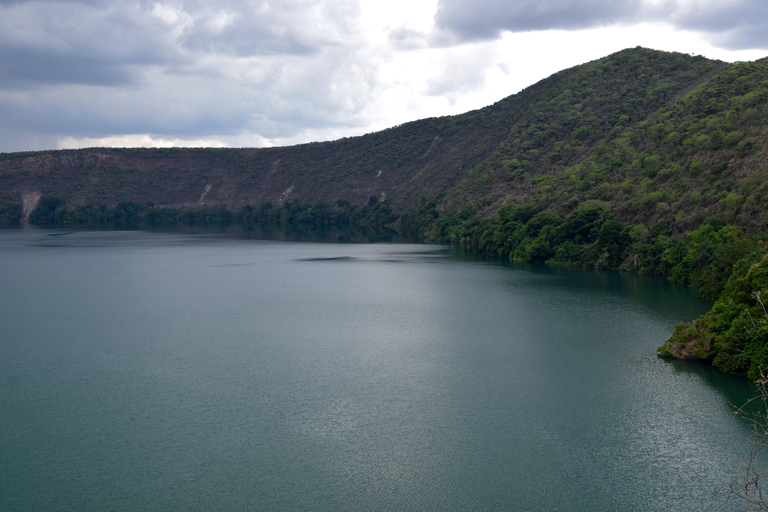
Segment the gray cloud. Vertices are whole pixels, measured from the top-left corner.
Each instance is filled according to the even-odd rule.
[[[136,79],[135,73],[127,67],[84,56],[58,56],[40,52],[31,51],[26,49],[14,53],[0,50],[0,88],[22,88],[34,84],[70,84],[75,83],[97,85],[122,85],[134,83]]]
[[[105,50],[82,51],[70,58],[57,49],[46,51],[55,45],[44,42],[42,50],[22,49],[0,55],[0,128],[12,126],[17,136],[0,142],[0,150],[9,150],[9,141],[19,141],[18,133],[36,134],[29,141],[48,141],[58,134],[79,138],[97,138],[109,135],[147,134],[172,138],[231,137],[247,132],[270,138],[290,138],[304,129],[363,126],[359,113],[369,102],[374,80],[373,64],[362,62],[353,49],[330,39],[314,48],[312,54],[293,53],[245,56],[179,49],[161,39],[152,43],[169,55],[141,64],[145,51],[125,51],[110,61]],[[17,79],[4,76],[6,70],[21,74]],[[354,31],[346,29],[349,40],[354,41]]]
[[[15,127],[0,125],[0,152],[8,152],[28,150],[57,148],[57,137],[46,134],[40,134],[19,129]]]
[[[741,27],[737,29],[715,35],[715,45],[732,50],[745,49],[768,49],[768,18],[763,17],[767,22],[752,24],[746,27]]]
[[[34,3],[40,3],[43,1],[48,4],[52,4],[56,3],[63,4],[73,4],[77,3],[82,4],[102,4],[107,0],[0,0],[0,5],[12,5]]]
[[[113,85],[121,83],[128,85],[139,79],[137,66],[165,66],[174,71],[207,54],[246,57],[261,55],[309,55],[317,53],[323,47],[343,44],[348,37],[350,20],[358,13],[356,3],[350,1],[320,2],[316,0],[289,0],[278,2],[239,0],[201,2],[196,0],[164,4],[147,1],[134,2],[84,1],[0,1],[0,73],[0,87],[17,87],[21,85],[72,83]]]
[[[732,2],[716,2],[712,0],[706,2],[702,0],[700,4],[694,4],[686,7],[674,5],[669,12],[669,20],[678,27],[705,32],[711,36],[713,45],[729,49],[761,49],[768,48],[768,3],[764,0],[743,0]]]
[[[0,151],[22,139],[37,144],[56,139],[57,135],[92,138],[136,134],[184,138],[229,137],[248,132],[267,137],[294,137],[299,130],[361,124],[358,115],[370,97],[372,66],[358,60],[353,49],[359,38],[355,24],[359,9],[356,1],[296,0],[269,2],[262,0],[189,0],[165,4],[152,1],[127,2],[99,0],[73,1],[0,1],[0,132],[16,134],[3,140]]]
[[[341,44],[349,22],[357,13],[357,3],[347,0],[320,4],[314,0],[288,0],[279,2],[253,1],[243,1],[187,3],[187,11],[193,21],[191,25],[185,28],[182,38],[185,48],[196,51],[211,51],[242,56],[247,55],[278,54],[310,54],[327,45]]]
[[[714,44],[723,48],[736,49],[768,48],[768,3],[764,0],[737,0],[729,2],[714,0],[698,0],[691,2],[681,2],[677,0],[664,0],[660,2],[651,2],[645,0],[462,0],[440,0],[435,18],[437,26],[460,40],[479,40],[496,38],[504,31],[520,32],[553,29],[574,30],[615,23],[626,24],[643,21],[659,21],[668,22],[680,28],[700,31],[709,34]]]
[[[621,20],[631,16],[638,10],[641,0],[514,0],[440,0],[435,18],[437,25],[454,33],[463,39],[488,39],[497,37],[502,30],[517,31],[528,31],[552,29],[578,29]]]
[[[0,9],[0,88],[34,86],[40,84],[132,84],[138,79],[136,65],[160,65],[182,60],[182,54],[169,45],[167,36],[158,20],[148,16],[133,4],[117,4],[106,6],[66,2],[25,2]]]

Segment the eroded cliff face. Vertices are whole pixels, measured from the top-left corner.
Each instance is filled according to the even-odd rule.
[[[22,217],[21,221],[23,225],[28,223],[31,212],[35,210],[39,204],[42,195],[40,191],[33,191],[22,195]]]

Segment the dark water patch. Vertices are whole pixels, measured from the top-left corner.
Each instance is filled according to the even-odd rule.
[[[354,261],[357,259],[350,256],[339,256],[335,257],[320,257],[298,258],[293,261],[303,262],[322,261],[334,261],[343,262]]]

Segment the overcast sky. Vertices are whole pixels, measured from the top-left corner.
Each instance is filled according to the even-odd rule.
[[[559,70],[635,46],[697,54],[728,61],[752,60],[768,55],[768,0],[174,0],[161,2],[146,0],[0,0],[0,151],[107,146],[270,146],[331,139],[371,132],[419,118],[459,113],[489,105]]]

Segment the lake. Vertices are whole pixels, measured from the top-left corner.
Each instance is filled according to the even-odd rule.
[[[260,240],[233,234],[17,229],[0,231],[0,511],[202,510],[333,511],[435,510],[700,511],[743,510],[742,502],[725,503],[724,478],[738,476],[738,458],[748,455],[747,426],[733,419],[734,406],[755,395],[752,384],[697,364],[658,359],[656,351],[679,321],[691,321],[710,307],[694,290],[651,277],[487,262],[447,246],[387,243],[347,244]]]

